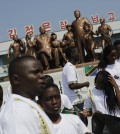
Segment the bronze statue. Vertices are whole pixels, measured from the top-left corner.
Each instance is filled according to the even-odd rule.
[[[76,19],[76,21],[75,19],[72,23],[73,30],[75,35],[76,40],[79,50],[80,54],[81,62],[85,62],[85,53],[84,48],[86,50],[88,57],[90,55],[89,52],[88,47],[85,42],[84,35],[85,34],[84,31],[83,26],[86,24],[88,24],[91,30],[92,30],[92,26],[90,22],[89,22],[87,18],[81,17],[81,14],[79,10],[75,10],[77,11],[74,11],[74,15]]]
[[[16,58],[25,54],[25,48],[26,50],[25,46],[25,42],[20,39],[19,40],[17,35],[13,35],[13,40],[15,41],[11,44],[10,45],[9,49],[8,50],[8,59],[10,57],[11,49],[12,49],[14,54],[14,58]]]
[[[76,43],[75,45],[75,39],[74,34],[72,28],[72,26],[70,25],[66,25],[67,33],[66,32],[63,36],[62,42],[65,42],[66,44],[66,46],[75,47]]]
[[[110,26],[107,24],[105,24],[105,19],[104,18],[100,18],[100,23],[102,24],[98,27],[98,31],[96,31],[97,35],[101,34],[101,42],[103,50],[107,45],[112,45],[112,41],[111,38],[112,34],[112,30]]]
[[[62,50],[61,46],[61,42],[57,40],[57,35],[54,33],[52,33],[51,36],[51,45],[52,49],[53,59],[55,63],[55,67],[58,67],[56,68],[61,67],[61,62],[62,60],[62,65],[66,63],[67,62],[66,57]]]
[[[91,30],[89,26],[90,25],[85,24],[83,27],[84,31],[85,31],[85,35],[84,36],[87,47],[88,45],[89,54],[90,52],[90,57],[89,57],[91,61],[92,61],[96,60],[96,56],[94,50],[94,49],[98,48],[98,45],[95,39],[94,35],[96,35],[96,33]]]
[[[26,44],[27,50],[26,51],[26,55],[32,56],[36,58],[35,47],[34,49],[35,46],[33,42],[31,41],[31,37],[32,37],[30,33],[27,33],[25,38],[26,40]]]
[[[37,51],[37,58],[42,61],[40,62],[42,63],[44,68],[47,69],[51,68],[50,67],[49,64],[49,60],[52,58],[51,53],[51,36],[50,35],[46,33],[45,28],[42,26],[41,25],[39,29],[40,33],[40,34],[35,37],[33,41],[34,45],[36,45]]]

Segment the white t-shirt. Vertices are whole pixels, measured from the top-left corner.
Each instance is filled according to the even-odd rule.
[[[61,108],[62,110],[65,106],[65,108],[72,109],[73,107],[73,106],[69,99],[67,95],[63,94],[61,94]]]
[[[106,65],[108,66],[104,69],[107,71],[114,77],[117,76],[119,77],[118,79],[115,79],[115,80],[118,85],[120,90],[120,88],[120,63],[116,61],[115,60],[115,64],[110,65]]]
[[[92,113],[97,112],[95,111],[99,111],[103,113],[104,114],[114,115],[115,114],[110,114],[107,108],[106,100],[106,96],[104,94],[103,90],[99,90],[95,88],[94,87],[92,91],[91,92],[91,96],[89,93],[88,95],[84,102],[84,109],[89,109],[91,111],[92,109]],[[115,116],[120,117],[120,110],[116,110],[116,112]]]
[[[64,94],[66,94],[70,100],[73,105],[73,102],[78,98],[74,90],[72,90],[69,88],[69,84],[72,83],[77,83],[78,82],[77,71],[75,66],[69,62],[67,62],[64,67],[62,73],[62,84],[64,92]]]
[[[44,127],[41,127],[41,117],[43,118],[46,123],[47,121],[47,127],[50,131],[51,133],[49,134],[55,134],[54,131],[52,122],[50,120],[43,110],[33,101],[24,97],[18,95],[12,94],[11,94],[4,106],[0,114],[0,134],[42,134],[42,128]]]
[[[55,134],[85,134],[86,132],[90,132],[86,126],[84,124],[79,118],[78,116],[71,114],[61,114],[61,120],[58,124],[54,124],[55,132]]]

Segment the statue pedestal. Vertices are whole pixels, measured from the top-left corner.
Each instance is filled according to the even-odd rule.
[[[78,64],[77,63],[76,68],[80,68],[91,65],[97,65],[99,61],[97,60],[95,61],[89,62]],[[62,72],[63,68],[63,67],[54,69],[44,70],[44,74],[49,74],[58,72]]]

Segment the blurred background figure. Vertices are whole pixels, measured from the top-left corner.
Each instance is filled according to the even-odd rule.
[[[37,59],[40,60],[44,68],[44,69],[48,70],[50,68],[49,61],[52,57],[51,52],[51,37],[48,33],[47,35],[45,28],[42,26],[40,26],[39,30],[40,34],[36,36],[35,37],[33,41],[34,45],[36,45],[36,51],[37,49],[36,55],[37,53]]]
[[[61,43],[58,39],[57,41],[57,35],[54,33],[52,33],[51,36],[51,43],[52,55],[54,63],[55,68],[60,68],[58,67],[64,66],[64,65],[67,61],[65,54],[62,49],[61,47]]]
[[[97,35],[90,29],[89,25],[85,24],[83,28],[85,32],[84,38],[85,38],[86,45],[88,46],[89,54],[90,52],[90,57],[88,57],[90,61],[93,61],[97,60],[96,57],[96,55],[94,49],[97,49],[98,47],[98,45],[95,39],[94,35]]]
[[[10,58],[11,48],[13,51],[14,58],[16,58],[25,54],[26,47],[25,46],[25,42],[20,39],[19,39],[17,35],[14,35],[13,37],[13,41],[15,41],[11,44],[10,45],[10,46],[8,50],[8,58]]]
[[[80,55],[81,60],[80,61],[81,63],[85,62],[85,49],[88,56],[89,57],[90,56],[89,52],[88,47],[86,44],[84,37],[85,32],[84,31],[83,27],[85,24],[89,25],[89,26],[92,31],[92,28],[93,30],[92,25],[87,18],[81,17],[81,14],[79,10],[75,10],[77,11],[74,11],[74,15],[76,19],[76,20],[73,21],[72,24],[73,29],[75,37],[75,41],[76,40]]]
[[[67,34],[66,32],[63,36],[63,37],[62,41],[66,43],[66,47],[69,47],[67,46],[71,47],[75,47],[76,46],[75,39],[72,27],[72,25],[66,25]]]
[[[27,49],[25,54],[31,56],[35,57],[36,59],[35,46],[31,40],[32,37],[30,33],[27,33],[25,38],[26,40],[26,45]]]
[[[101,37],[101,44],[103,49],[108,45],[112,45],[112,41],[111,38],[113,31],[112,33],[112,28],[109,26],[111,25],[105,24],[105,18],[100,18],[100,24],[102,24],[98,27],[98,31],[96,31],[97,35],[99,35],[100,33]]]

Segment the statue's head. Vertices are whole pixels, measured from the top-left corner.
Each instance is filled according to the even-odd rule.
[[[101,24],[105,23],[105,18],[100,18],[100,22]]]
[[[13,35],[13,40],[16,41],[18,40],[18,35],[14,34],[16,35]]]
[[[40,26],[39,31],[42,35],[43,34],[46,32],[45,27],[41,26]]]
[[[71,31],[72,27],[71,25],[66,25],[66,29],[69,31]]]
[[[31,39],[31,33],[29,32],[27,33],[25,38],[27,39]]]
[[[53,40],[57,39],[57,34],[53,33],[52,32],[51,37]]]
[[[74,15],[76,19],[80,17],[81,15],[80,11],[79,10],[75,10],[74,13]]]

